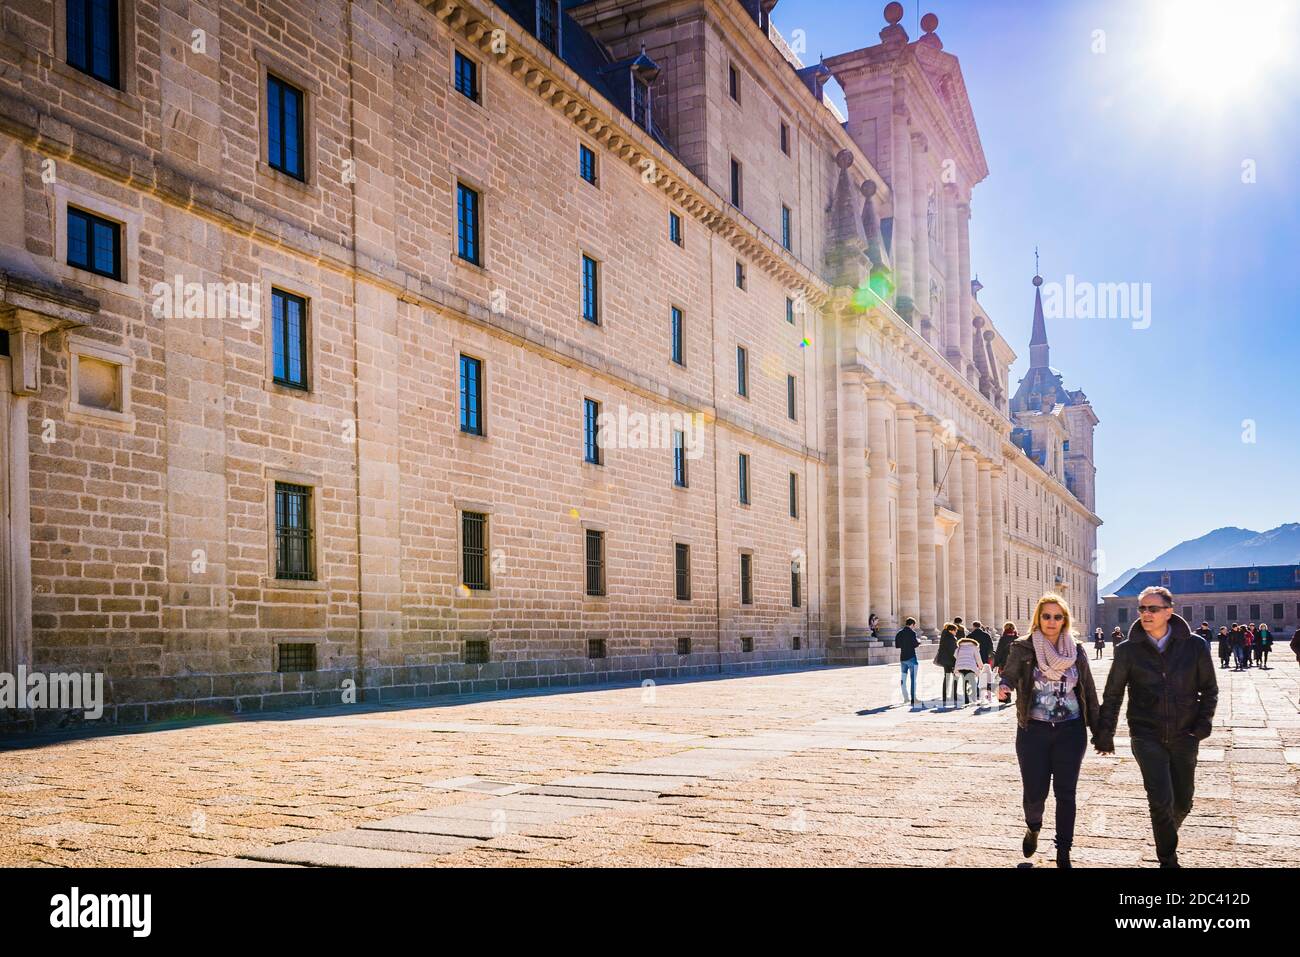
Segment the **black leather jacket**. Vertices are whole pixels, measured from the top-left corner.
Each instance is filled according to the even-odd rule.
[[[1170,617],[1171,636],[1163,654],[1147,636],[1139,621],[1134,622],[1126,641],[1116,647],[1112,666],[1105,687],[1095,742],[1101,750],[1111,751],[1120,707],[1126,691],[1129,697],[1127,717],[1130,737],[1158,740],[1166,745],[1190,737],[1198,741],[1210,736],[1218,698],[1217,679],[1209,648],[1181,617],[1175,614]]]

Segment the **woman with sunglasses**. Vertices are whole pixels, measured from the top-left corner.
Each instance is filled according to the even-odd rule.
[[[1015,692],[1018,724],[1016,749],[1022,780],[1023,804],[1027,828],[1021,847],[1026,858],[1034,856],[1049,788],[1054,792],[1056,801],[1056,866],[1068,869],[1075,823],[1077,782],[1088,741],[1086,728],[1095,730],[1100,709],[1086,649],[1073,636],[1068,605],[1062,596],[1050,593],[1040,597],[1033,614],[1030,636],[1013,642],[998,690],[999,701],[1007,701],[1011,692]]]

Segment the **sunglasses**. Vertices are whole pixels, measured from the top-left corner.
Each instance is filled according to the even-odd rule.
[[[1158,605],[1154,606],[1144,605],[1139,605],[1138,609],[1140,613],[1147,613],[1154,614],[1173,607],[1170,605]]]
[[[1066,615],[1059,613],[1056,614],[1043,614],[1040,616],[1041,620],[1056,621],[1063,621]]]

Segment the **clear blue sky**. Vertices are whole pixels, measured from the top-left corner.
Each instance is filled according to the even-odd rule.
[[[1099,547],[1105,552],[1098,585],[1184,540],[1228,524],[1262,531],[1300,518],[1300,192],[1300,56],[1284,42],[1300,39],[1300,4],[1292,0],[1238,0],[1230,4],[1197,0],[935,0],[922,7],[906,1],[903,25],[915,40],[919,15],[934,11],[945,50],[959,57],[991,173],[972,198],[972,267],[983,284],[980,300],[1019,356],[1012,370],[1012,388],[1027,369],[1036,244],[1046,282],[1064,282],[1066,274],[1095,283],[1150,283],[1152,320],[1145,330],[1124,319],[1048,319],[1051,360],[1071,388],[1084,388],[1097,413]],[[808,62],[878,42],[884,2],[849,5],[829,0],[780,0],[772,20],[785,37],[805,30]],[[1254,420],[1256,442],[1243,442],[1243,419]],[[1245,160],[1253,160],[1256,183],[1242,183]],[[1097,31],[1104,31],[1105,52],[1096,54]]]

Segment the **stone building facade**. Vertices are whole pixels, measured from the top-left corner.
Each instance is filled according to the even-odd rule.
[[[1101,625],[1108,633],[1117,626],[1126,631],[1138,617],[1138,596],[1145,587],[1166,586],[1174,594],[1176,611],[1196,629],[1203,621],[1208,623],[1216,634],[1221,626],[1237,623],[1269,624],[1274,636],[1289,639],[1300,627],[1300,565],[1275,565],[1142,571],[1137,573],[1111,595],[1104,596]]]
[[[1008,370],[1015,357],[975,298],[968,235],[971,189],[988,174],[957,59],[943,50],[932,16],[913,42],[891,3],[879,44],[802,67],[770,24],[771,0],[433,0],[159,4],[150,0],[29,0],[6,6],[0,30],[0,341],[4,516],[0,670],[103,671],[110,719],[135,720],[341,701],[691,674],[870,657],[869,615],[887,632],[913,614],[928,635],[952,614],[1001,622],[1021,593],[1009,560],[1014,548],[1065,568],[1084,595],[1098,518],[1066,477],[1013,444]],[[1029,500],[1071,538],[1018,538],[1006,516]],[[847,122],[822,96],[832,74],[847,93]]]

